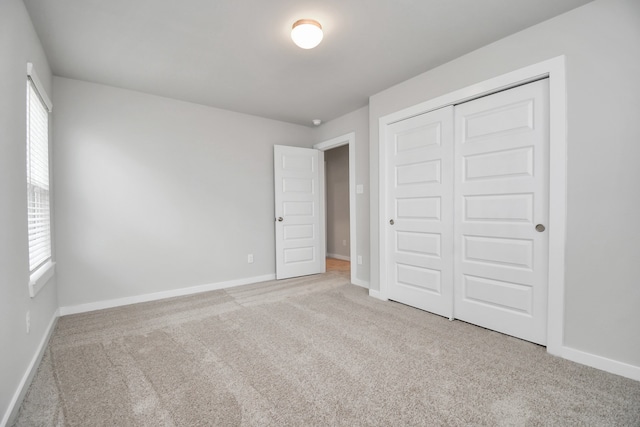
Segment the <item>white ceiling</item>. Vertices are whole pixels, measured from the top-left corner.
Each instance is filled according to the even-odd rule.
[[[55,75],[110,85],[309,126],[313,118],[327,121],[366,105],[369,96],[484,45],[591,1],[589,0],[226,0],[24,0],[41,40]],[[289,35],[292,23],[301,17],[320,20],[325,32],[324,41],[315,49],[303,50],[293,45]]]

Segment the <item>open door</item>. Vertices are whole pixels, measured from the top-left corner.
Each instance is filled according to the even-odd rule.
[[[274,150],[275,216],[276,268],[276,278],[280,279],[322,273],[326,270],[325,252],[324,183],[324,153],[318,150],[275,145]]]

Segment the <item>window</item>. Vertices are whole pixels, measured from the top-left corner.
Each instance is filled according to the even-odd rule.
[[[49,113],[51,109],[51,103],[34,71],[30,62],[27,67],[27,133],[26,150],[27,186],[28,204],[27,208],[29,245],[30,293],[32,297],[36,294],[53,275],[51,232],[50,190],[49,185]]]

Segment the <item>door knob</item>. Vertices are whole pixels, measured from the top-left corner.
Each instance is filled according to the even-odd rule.
[[[283,217],[278,217],[277,220],[278,222],[282,222],[283,221]]]
[[[542,232],[546,230],[545,226],[541,224],[537,224],[535,228],[537,230],[535,231]]]
[[[395,223],[393,219],[392,219],[389,221],[390,225],[394,225]]]

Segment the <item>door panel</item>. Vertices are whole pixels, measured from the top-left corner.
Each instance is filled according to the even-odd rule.
[[[463,207],[463,221],[482,221],[491,222],[491,221],[527,223],[531,224],[533,220],[533,194],[530,193],[526,194],[481,195],[477,196],[464,196],[462,201]]]
[[[523,313],[531,315],[532,299],[532,288],[529,286],[468,275],[464,275],[464,280],[465,294],[466,298],[489,306],[493,306],[501,309]]]
[[[515,239],[514,238],[504,239],[492,237],[487,237],[463,235],[463,260],[465,261],[497,265],[501,265],[516,268],[532,269],[533,265],[532,253],[533,251],[533,243],[531,240]]]
[[[542,80],[465,103],[455,107],[455,267],[454,312],[456,318],[540,344],[546,344],[548,253],[548,231],[536,232],[535,224],[548,224],[549,133],[548,126],[548,80]]]
[[[533,172],[533,153],[532,146],[518,149],[504,150],[472,155],[467,155],[463,157],[463,177],[464,181],[481,180],[522,176],[526,176],[531,177]]]
[[[452,316],[453,248],[453,187],[453,107],[448,107],[393,124],[387,129],[386,152],[388,167],[386,227],[388,247],[387,253],[390,263],[387,280],[390,299],[448,317]]]
[[[324,153],[317,150],[275,145],[274,151],[275,213],[276,259],[276,278],[281,279],[325,272],[326,267],[324,240],[324,171],[323,167]]]

